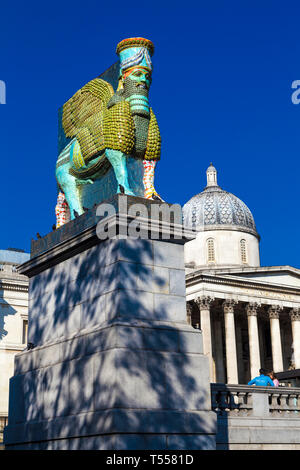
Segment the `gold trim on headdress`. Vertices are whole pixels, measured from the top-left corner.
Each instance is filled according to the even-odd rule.
[[[134,38],[131,38],[125,39],[118,43],[116,51],[117,55],[118,54],[125,49],[132,47],[146,47],[151,55],[152,56],[154,52],[154,44],[149,40],[144,38],[138,37]]]

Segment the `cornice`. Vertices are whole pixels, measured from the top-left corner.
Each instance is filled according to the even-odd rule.
[[[256,230],[249,227],[241,226],[242,225],[224,224],[214,224],[210,225],[200,225],[195,228],[196,232],[215,231],[235,231],[248,233],[254,236],[260,241],[261,237],[260,236]]]
[[[96,224],[58,244],[52,246],[46,251],[38,254],[25,263],[19,266],[18,271],[22,274],[32,277],[49,268],[85,250],[105,241],[107,239],[101,240],[96,233],[115,233],[117,238],[130,237],[128,234],[129,224],[136,219],[134,217],[120,213],[105,218],[101,220]],[[145,239],[152,240],[163,240],[174,243],[183,245],[187,242],[195,238],[195,233],[187,229],[180,224],[172,223],[154,219],[139,217],[138,222],[139,222],[140,232],[145,234]],[[102,232],[99,228],[103,228]]]
[[[17,280],[13,282],[9,282],[5,280],[0,280],[0,291],[2,290],[17,291],[24,292],[28,292],[29,287],[28,282],[24,281],[24,283],[18,282]]]
[[[235,279],[222,277],[215,275],[191,273],[186,275],[186,285],[187,287],[196,285],[201,282],[225,285],[237,287],[244,287],[256,289],[266,290],[274,292],[291,294],[300,295],[300,287],[299,289],[291,287],[284,287],[274,284],[272,285],[264,283],[245,280]]]
[[[256,267],[252,266],[237,266],[219,267],[215,267],[213,270],[214,274],[218,275],[222,274],[223,275],[242,275],[246,274],[279,273],[283,273],[292,274],[300,278],[300,269],[287,265],[281,265],[277,266],[260,266]],[[201,267],[197,268],[196,267],[197,271],[204,271]],[[207,267],[206,270],[207,272]]]

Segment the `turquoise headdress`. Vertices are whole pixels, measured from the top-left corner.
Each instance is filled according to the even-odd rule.
[[[144,38],[129,38],[121,41],[118,45],[116,51],[120,58],[120,74],[124,73],[126,70],[135,66],[138,66],[146,68],[152,72],[152,66],[151,57],[154,52],[154,46],[152,42]]]

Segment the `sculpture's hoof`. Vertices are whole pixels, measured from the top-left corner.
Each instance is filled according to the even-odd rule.
[[[125,188],[123,185],[119,184],[118,193],[119,194],[124,194],[132,196],[136,196],[135,195],[129,188]]]
[[[164,202],[164,200],[160,197],[158,193],[157,194],[156,192],[152,194],[152,200],[161,201],[159,202]]]

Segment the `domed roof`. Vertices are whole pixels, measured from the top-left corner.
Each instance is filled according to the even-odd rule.
[[[250,210],[241,200],[231,193],[221,189],[217,182],[217,171],[211,163],[207,170],[207,186],[202,192],[192,197],[183,207],[183,222],[185,226],[198,230],[219,230],[223,229],[234,230],[238,230],[250,233],[258,237],[253,216]]]

